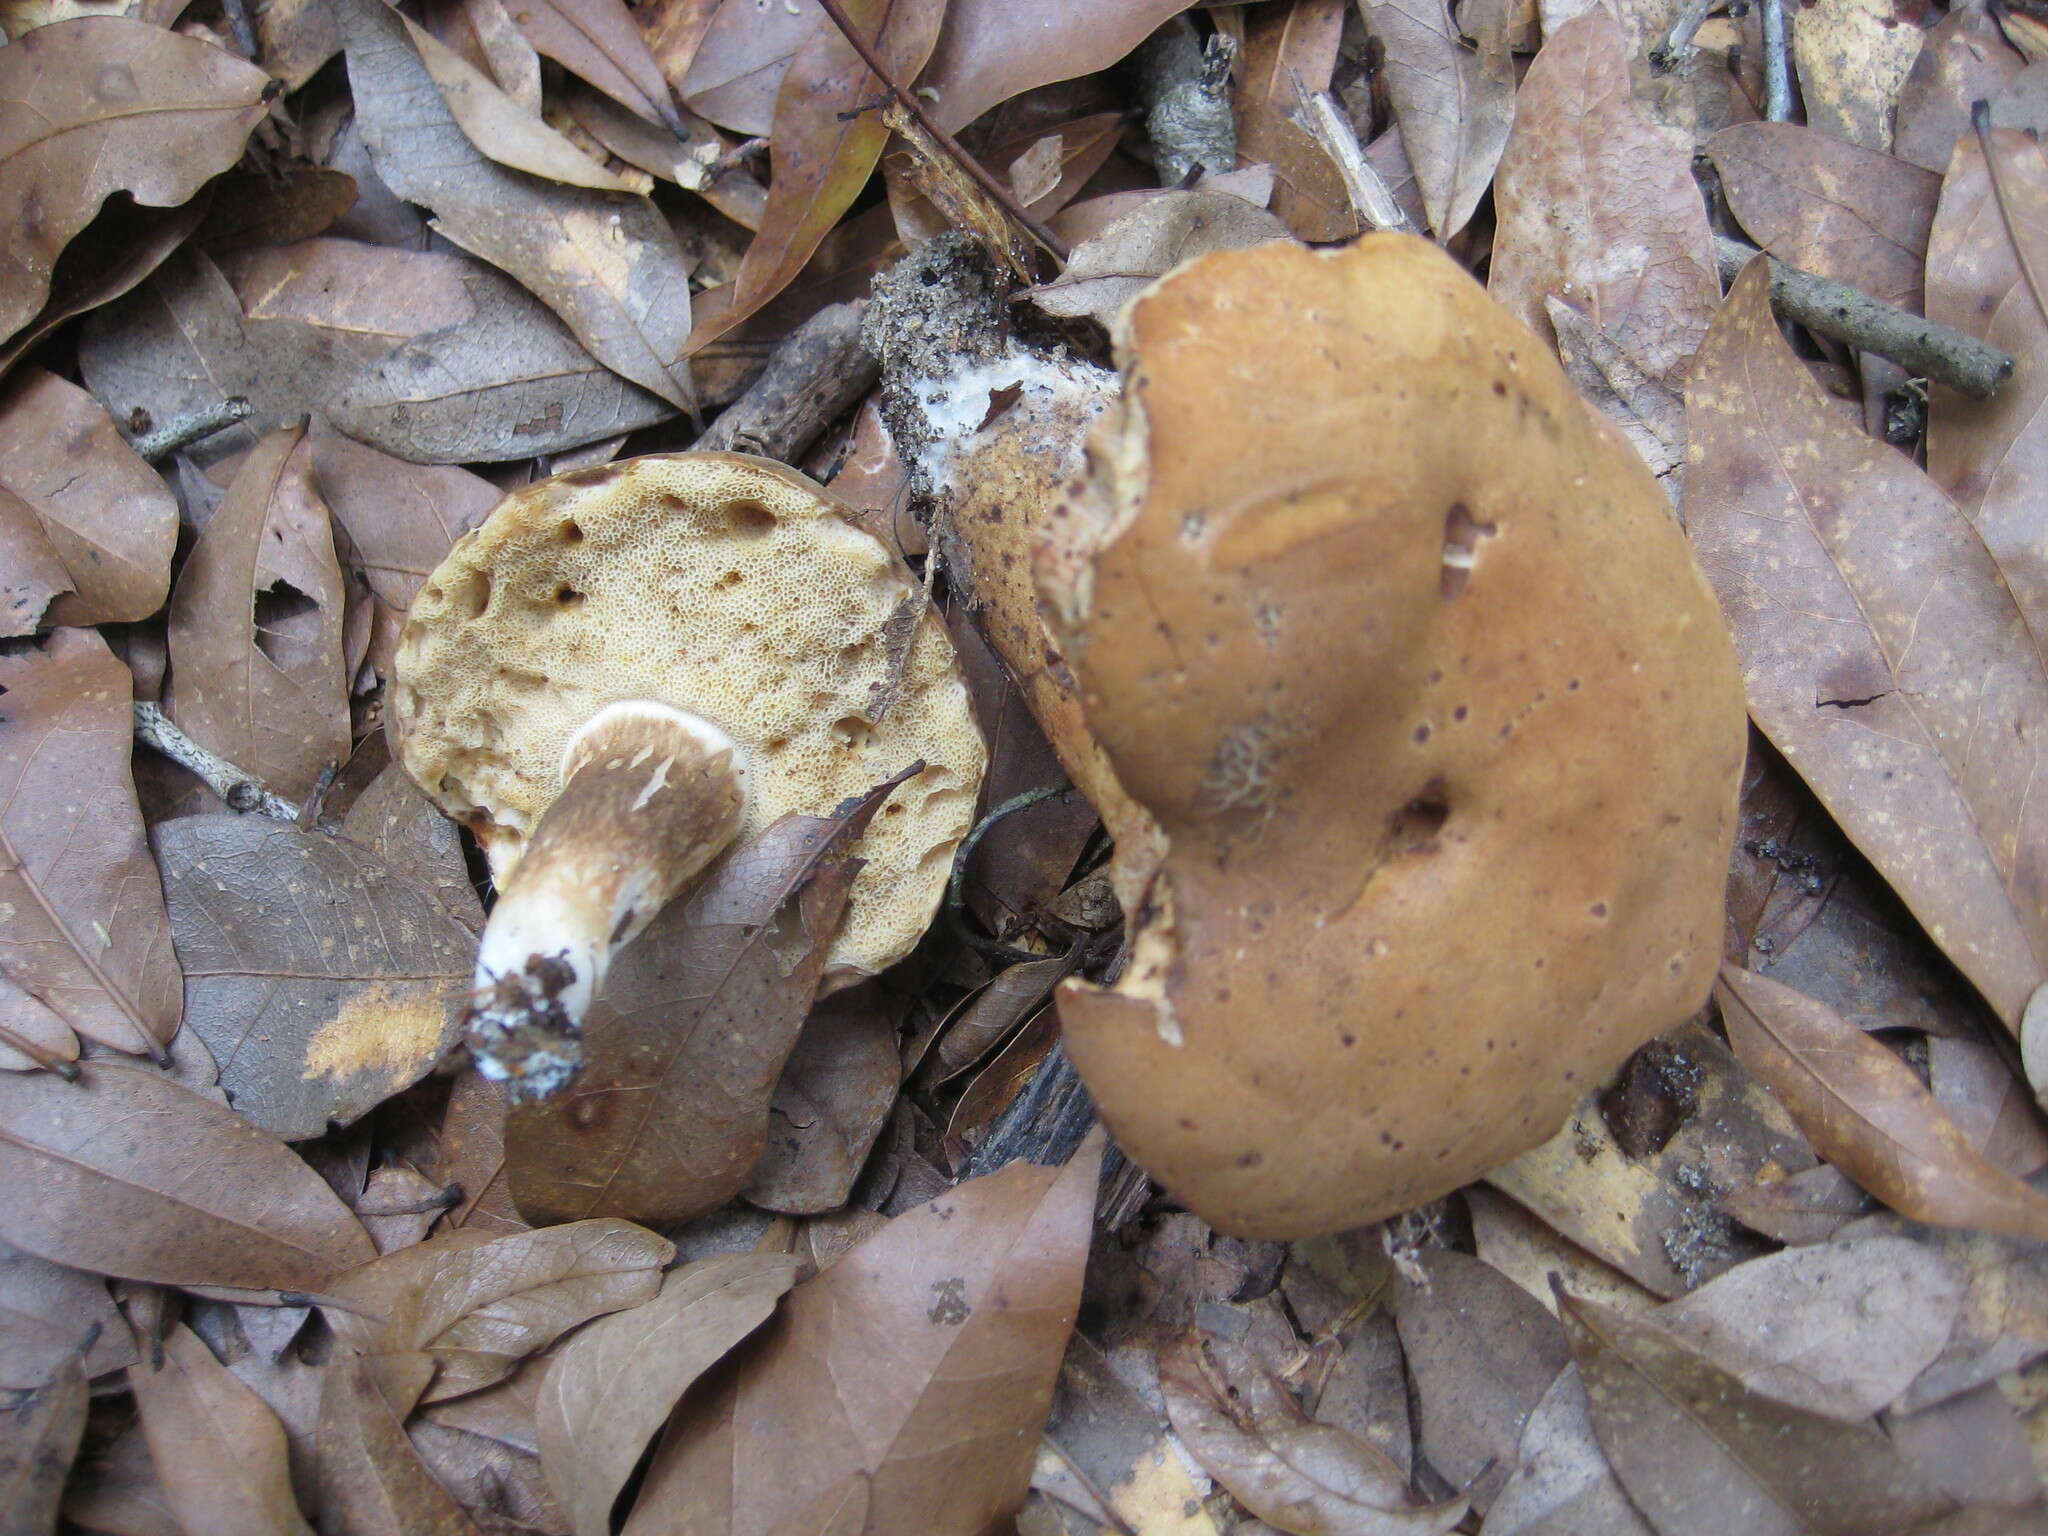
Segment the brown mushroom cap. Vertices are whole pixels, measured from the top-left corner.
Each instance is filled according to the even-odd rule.
[[[1120,1142],[1172,1192],[1219,1229],[1287,1238],[1356,1226],[1440,1195],[1553,1134],[1573,1104],[1641,1042],[1679,1023],[1705,1001],[1714,971],[1745,735],[1742,685],[1723,620],[1656,485],[1633,453],[1573,392],[1547,348],[1428,241],[1378,234],[1337,252],[1278,245],[1202,257],[1169,274],[1130,307],[1117,330],[1126,398],[1091,446],[1095,476],[1074,493],[1040,579],[1114,773],[1166,835],[1120,883],[1144,890],[1128,973],[1113,990],[1069,981],[1058,999],[1069,1050]]]
[[[949,639],[934,614],[919,615],[919,591],[874,538],[845,521],[841,504],[804,475],[773,462],[734,453],[650,456],[544,480],[513,493],[453,548],[416,597],[398,649],[391,718],[400,761],[445,812],[475,829],[502,887],[559,787],[565,743],[605,704],[640,698],[671,705],[706,719],[730,735],[746,760],[744,842],[788,810],[821,815],[921,758],[928,768],[895,792],[865,833],[850,908],[827,965],[834,979],[874,973],[903,956],[924,931],[942,895],[954,847],[970,826],[986,755]]]

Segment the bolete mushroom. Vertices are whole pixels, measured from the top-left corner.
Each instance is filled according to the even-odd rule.
[[[1085,713],[1124,789],[1156,819],[1158,835],[1118,841],[1119,889],[1139,892],[1126,974],[1110,989],[1070,980],[1058,994],[1067,1047],[1120,1142],[1174,1194],[1221,1230],[1287,1239],[1359,1225],[1441,1195],[1555,1133],[1573,1104],[1640,1043],[1686,1019],[1707,997],[1721,938],[1721,901],[1745,743],[1743,689],[1723,619],[1654,480],[1616,434],[1575,395],[1547,348],[1431,243],[1376,234],[1340,251],[1279,244],[1198,258],[1164,277],[1126,310],[1115,332],[1126,392],[1091,442],[1091,476],[1075,483],[1039,562],[1040,587],[1078,679]]]
[[[821,815],[922,759],[925,769],[895,790],[865,830],[847,914],[827,958],[825,986],[845,985],[901,959],[924,931],[944,890],[952,850],[969,827],[986,756],[950,642],[915,585],[819,485],[780,464],[735,453],[650,456],[540,481],[510,495],[452,549],[416,597],[398,647],[390,713],[398,759],[441,809],[475,831],[500,892],[479,949],[469,1038],[480,1068],[518,1099],[545,1098],[567,1086],[579,1068],[578,1029],[614,955],[728,846],[792,810]]]

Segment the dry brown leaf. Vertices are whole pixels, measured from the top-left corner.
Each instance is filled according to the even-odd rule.
[[[427,1469],[405,1434],[401,1412],[388,1402],[367,1363],[341,1352],[327,1370],[319,1423],[320,1528],[331,1536],[483,1536],[479,1528]]]
[[[1252,1513],[1282,1530],[1308,1536],[1442,1536],[1463,1518],[1470,1502],[1462,1496],[1432,1507],[1417,1507],[1408,1499],[1405,1475],[1385,1453],[1349,1432],[1311,1420],[1288,1390],[1241,1348],[1226,1340],[1193,1333],[1168,1346],[1159,1358],[1160,1384],[1172,1426],[1194,1458]]]
[[[0,1417],[0,1536],[52,1536],[65,1486],[85,1428],[89,1395],[86,1377],[76,1352],[58,1362],[53,1373]]]
[[[2021,360],[2015,373],[1989,402],[1974,402],[1943,386],[1930,389],[1927,470],[1976,526],[2027,621],[2038,647],[2048,642],[2048,551],[2044,551],[2037,491],[2048,471],[2048,374],[2039,363],[2048,345],[2048,313],[2032,284],[2048,259],[2048,162],[2033,139],[2012,129],[1994,129],[1990,138],[1996,166],[1987,166],[1979,139],[1961,140],[1942,189],[1927,258],[1927,317],[1993,342]]]
[[[503,269],[548,304],[603,364],[681,409],[692,409],[693,395],[682,346],[690,325],[688,275],[673,230],[647,199],[536,183],[489,161],[463,136],[406,36],[401,19],[378,0],[337,0],[358,119],[380,177],[400,196],[434,211],[437,231],[467,251]]]
[[[2048,1164],[2048,1127],[2024,1080],[2012,1070],[1992,1043],[1970,1038],[1936,1038],[1927,1042],[1931,1092],[1969,1142],[1992,1163],[2024,1179]]]
[[[1845,282],[1887,302],[1918,310],[1922,271],[1940,178],[1906,162],[1806,127],[1788,123],[1749,123],[1723,129],[1707,145],[1733,213],[1752,237],[1787,262]]]
[[[537,1222],[611,1213],[649,1221],[684,1221],[719,1207],[745,1184],[763,1149],[773,1088],[805,1017],[846,899],[850,875],[838,854],[848,821],[790,815],[727,858],[691,897],[670,904],[620,957],[584,1026],[585,1072],[558,1100],[515,1108],[506,1121],[506,1151],[513,1194],[522,1215]]]
[[[353,1209],[382,1255],[420,1243],[449,1207],[449,1191],[408,1166],[391,1165],[373,1169]]]
[[[1572,306],[1547,294],[1542,303],[1555,337],[1560,362],[1574,385],[1587,400],[1608,415],[1675,500],[1681,487],[1685,437],[1683,403],[1679,393],[1652,376],[1610,336]]]
[[[889,131],[873,106],[881,86],[837,27],[827,27],[798,50],[779,88],[771,137],[771,186],[760,226],[734,279],[728,307],[693,330],[687,346],[697,352],[760,310],[790,284],[861,192],[888,141]],[[933,52],[947,0],[848,0],[845,12],[898,82],[915,78]]]
[[[1487,288],[1540,336],[1546,333],[1545,300],[1555,295],[1582,312],[1658,382],[1677,384],[1721,300],[1710,229],[1688,159],[1651,124],[1631,97],[1623,31],[1610,13],[1597,7],[1552,34],[1531,67],[1516,98],[1514,123],[1495,178],[1497,229]]]
[[[81,1457],[64,1492],[63,1516],[90,1531],[114,1533],[118,1536],[187,1536],[166,1505],[138,1422],[131,1421],[107,1446]]]
[[[57,630],[44,645],[0,655],[0,877],[0,977],[80,1034],[133,1054],[160,1050],[177,1032],[181,1015],[179,974],[156,873],[148,854],[130,770],[133,728],[130,675],[94,631]],[[0,1018],[19,1016],[0,1001]]]
[[[706,121],[692,114],[686,118],[683,138],[670,128],[651,123],[594,90],[582,88],[570,95],[566,103],[577,125],[621,160],[697,193],[719,211],[748,230],[758,230],[766,202],[766,189],[743,170],[733,167],[713,176],[706,167],[724,157],[731,145]]]
[[[1877,151],[1891,150],[1896,97],[1920,51],[1923,37],[1918,25],[1902,25],[1889,0],[1812,0],[1802,6],[1797,27],[1791,28],[1793,53],[1808,123],[1834,138]]]
[[[510,1194],[504,1151],[504,1124],[506,1112],[502,1089],[471,1068],[459,1075],[450,1097],[442,1135],[448,1148],[450,1178],[462,1187],[465,1199],[449,1215],[448,1226],[500,1234],[528,1230],[531,1225],[519,1216]]]
[[[176,943],[186,974],[186,1025],[208,1044],[239,1114],[285,1140],[319,1136],[331,1123],[347,1125],[426,1074],[460,1038],[476,935],[451,916],[434,894],[355,843],[260,818],[222,814],[160,823],[154,836]]]
[[[58,598],[46,615],[49,625],[73,625],[137,621],[153,615],[165,602],[178,529],[177,503],[159,476],[131,449],[106,412],[84,390],[38,367],[19,370],[0,402],[0,484],[31,505],[64,568],[73,596]]]
[[[1089,315],[1108,327],[1127,302],[1159,276],[1188,259],[1210,251],[1238,249],[1290,237],[1287,225],[1261,207],[1226,192],[1200,188],[1166,192],[1145,202],[1075,248],[1068,263],[1053,282],[1029,290],[1031,301],[1043,311],[1066,319]]]
[[[0,266],[0,340],[30,323],[49,297],[58,255],[89,224],[112,193],[124,190],[145,206],[172,207],[188,202],[205,182],[234,164],[251,129],[263,115],[268,76],[226,51],[146,23],[116,17],[87,17],[37,29],[0,54],[0,123],[0,211],[13,235]]]
[[[1688,1344],[1757,1393],[1828,1418],[1857,1423],[1891,1404],[1941,1352],[1962,1303],[1967,1278],[1959,1267],[1904,1237],[1877,1236],[1818,1244],[1754,1259],[1648,1314],[1649,1319]]]
[[[126,1368],[136,1357],[128,1329],[115,1310],[103,1279],[0,1244],[0,1388],[28,1391],[47,1381],[65,1358],[82,1352],[88,1377]]]
[[[340,836],[356,843],[424,889],[448,915],[472,934],[480,934],[484,925],[484,911],[471,880],[458,831],[399,765],[387,763],[349,808],[341,823]]]
[[[1664,1536],[1876,1536],[1908,1530],[1954,1507],[1871,1428],[1835,1422],[1763,1399],[1661,1328],[1568,1296],[1561,1301],[1561,1315],[1584,1383],[1596,1432],[1629,1496]]]
[[[422,7],[424,24],[433,35],[485,73],[520,109],[538,118],[543,108],[541,68],[537,52],[514,21],[502,0],[431,0]]]
[[[497,486],[461,468],[419,465],[344,437],[315,437],[312,445],[317,484],[347,542],[343,562],[360,573],[379,599],[402,611],[457,537],[479,523],[501,497]]]
[[[359,198],[355,178],[337,170],[293,162],[269,171],[233,171],[212,186],[213,195],[206,218],[194,236],[195,243],[215,252],[227,252],[250,247],[285,244],[322,236],[347,214]]]
[[[974,1536],[1021,1504],[1078,1298],[1092,1227],[1102,1142],[1097,1135],[1061,1170],[1017,1163],[905,1213],[789,1294],[777,1316],[686,1402],[654,1460],[626,1528],[628,1536],[687,1530],[695,1536],[755,1536],[820,1529],[875,1535]]]
[[[13,492],[0,485],[0,638],[15,638],[35,633],[55,597],[71,590],[71,579],[34,508]]]
[[[0,1239],[59,1264],[157,1284],[317,1292],[337,1273],[374,1256],[373,1244],[329,1186],[281,1142],[249,1125],[232,1111],[150,1070],[88,1063],[75,1085],[46,1074],[0,1076]]]
[[[457,1231],[396,1251],[339,1278],[327,1292],[341,1304],[325,1313],[340,1342],[370,1357],[380,1376],[390,1360],[409,1361],[417,1351],[431,1355],[439,1369],[422,1388],[431,1402],[486,1388],[510,1374],[518,1362],[584,1321],[647,1301],[660,1289],[660,1268],[674,1258],[674,1245],[646,1229],[609,1217],[499,1237],[476,1231]],[[387,1390],[395,1409],[411,1407]]]
[[[1510,1279],[1553,1314],[1556,1303],[1548,1278],[1554,1273],[1562,1277],[1574,1293],[1634,1313],[1657,1305],[1658,1298],[1630,1277],[1582,1249],[1518,1205],[1484,1184],[1473,1184],[1460,1193],[1471,1219],[1477,1257]]]
[[[1276,177],[1271,208],[1301,240],[1316,242],[1346,239],[1359,232],[1360,223],[1341,172],[1314,135],[1302,125],[1307,108],[1298,93],[1328,90],[1335,67],[1348,0],[1306,0],[1293,6],[1263,6],[1247,14],[1242,57],[1242,84],[1236,96],[1239,162],[1271,165]]]
[[[917,84],[935,95],[934,115],[944,128],[956,132],[993,107],[1040,86],[1108,69],[1131,53],[1154,30],[1187,7],[1188,0],[1038,0],[1027,6],[1008,0],[951,0],[939,42]]]
[[[1626,1496],[1594,1434],[1585,1387],[1575,1364],[1565,1367],[1529,1415],[1520,1443],[1517,1465],[1490,1507],[1484,1528],[1485,1536],[1658,1536]]]
[[[632,12],[619,0],[521,0],[513,18],[537,50],[642,117],[682,133],[684,127],[669,86]]]
[[[455,121],[472,145],[493,162],[547,180],[608,192],[627,192],[627,185],[506,93],[489,75],[427,30],[405,19],[406,34]],[[543,0],[533,0],[533,14],[554,14]]]
[[[766,1209],[790,1214],[818,1214],[844,1205],[894,1107],[901,1081],[896,1033],[902,1006],[871,983],[820,1000],[812,1007],[773,1091],[765,1147],[741,1194],[747,1201]]]
[[[1976,530],[1912,463],[1847,423],[1776,331],[1762,262],[1750,263],[1700,350],[1687,392],[1690,433],[1685,506],[1689,533],[1733,629],[1753,717],[1950,957],[2013,1029],[2048,964],[2048,803],[2027,793],[2038,768],[2036,734],[2048,732],[2048,671]]]
[[[546,1536],[568,1536],[569,1527],[547,1487],[538,1457],[487,1437],[464,1431],[430,1417],[416,1417],[408,1426],[408,1435],[421,1461],[443,1488],[453,1494],[475,1521],[486,1522],[488,1530],[514,1536],[536,1531]]]
[[[173,1325],[152,1350],[150,1358],[131,1367],[128,1374],[147,1443],[169,1506],[184,1528],[217,1536],[312,1536],[292,1494],[283,1426],[268,1406],[221,1364],[191,1328]]]
[[[752,137],[769,135],[781,82],[798,50],[832,26],[820,8],[755,5],[751,0],[712,0],[715,12],[707,18],[688,19],[674,36],[650,37],[650,46],[667,79],[675,82],[677,95],[692,109],[725,129]]]
[[[1929,32],[1897,96],[1894,152],[1900,157],[1938,175],[1946,171],[1955,142],[1970,131],[1969,114],[1973,101],[1995,99],[2021,70],[2025,59],[2006,42],[1996,22],[1983,6],[1969,5],[1956,7]]]
[[[1905,1062],[1821,1003],[1766,978],[1726,965],[1716,990],[1731,1041],[1744,1062],[1782,1098],[1821,1154],[1902,1215],[1935,1224],[2048,1239],[2048,1199],[1978,1154]]]
[[[1571,1357],[1555,1319],[1526,1291],[1479,1259],[1447,1250],[1424,1250],[1407,1266],[1397,1264],[1392,1304],[1420,1405],[1420,1447],[1431,1463],[1483,1512],[1510,1474],[1527,1417]]]
[[[1516,112],[1514,74],[1504,37],[1481,38],[1468,47],[1452,19],[1447,0],[1359,0],[1367,30],[1385,51],[1384,79],[1434,234],[1446,241],[1463,229],[1491,182]]]
[[[174,696],[168,713],[188,734],[291,799],[303,798],[327,765],[347,760],[351,738],[341,627],[344,591],[326,507],[316,489],[304,427],[274,432],[252,451],[183,567],[172,599],[169,638]]]
[[[795,1278],[796,1260],[778,1255],[729,1254],[698,1261],[668,1273],[657,1298],[590,1326],[558,1350],[543,1382],[536,1415],[540,1455],[550,1483],[577,1536],[610,1536],[612,1506],[640,1457],[690,1383],[769,1317]]]

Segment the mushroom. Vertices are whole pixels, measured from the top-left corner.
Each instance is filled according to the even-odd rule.
[[[1640,1044],[1703,1005],[1714,973],[1745,737],[1742,683],[1724,622],[1656,483],[1615,432],[1573,393],[1548,348],[1428,241],[1379,233],[1338,251],[1279,244],[1198,258],[1162,278],[1124,313],[1115,332],[1125,396],[1090,440],[1091,474],[1072,485],[1038,561],[1039,585],[1079,683],[1083,709],[1123,787],[1157,825],[1117,847],[1119,890],[1138,892],[1125,974],[1113,988],[1069,980],[1057,997],[1068,1050],[1121,1144],[1177,1197],[1222,1231],[1288,1239],[1361,1225],[1443,1194],[1553,1134],[1575,1102]]]
[[[560,1093],[581,1066],[577,1031],[614,955],[736,839],[750,837],[790,810],[822,815],[921,759],[926,767],[892,793],[866,829],[847,913],[826,960],[825,987],[845,986],[902,958],[926,928],[943,892],[953,848],[969,828],[986,756],[950,642],[913,582],[823,488],[783,465],[734,453],[649,456],[541,481],[512,493],[452,549],[415,598],[398,646],[390,712],[397,758],[437,805],[477,835],[500,893],[479,948],[469,1038],[480,1068],[519,1101]]]

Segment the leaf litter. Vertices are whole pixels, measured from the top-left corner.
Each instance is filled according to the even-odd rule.
[[[0,53],[0,197],[19,236],[0,297],[0,1392],[0,1525],[12,1529],[429,1532],[1103,1532],[2007,1532],[2038,1524],[2048,1455],[2048,1128],[2021,1035],[2048,943],[2034,746],[2048,705],[2037,463],[2048,183],[2038,147],[2040,30],[2021,9],[1832,1],[1791,13],[1792,115],[1772,122],[1756,14],[1719,6],[1665,59],[1672,6],[1291,0],[1189,11],[1197,34],[1229,40],[1236,169],[1162,187],[1131,57],[1179,1],[852,0],[837,9],[890,75],[881,79],[816,0],[440,0],[260,6],[187,6],[15,6]],[[1392,206],[1487,278],[1669,486],[1742,650],[1755,723],[1717,1005],[1590,1091],[1555,1137],[1451,1198],[1367,1230],[1284,1246],[1215,1234],[1059,1112],[1065,1067],[1046,987],[1116,965],[1121,920],[1085,804],[989,822],[963,889],[912,962],[854,990],[817,995],[870,806],[788,823],[735,854],[625,952],[588,1024],[589,1074],[563,1102],[510,1109],[457,1043],[484,902],[476,850],[388,763],[383,712],[405,607],[503,492],[563,466],[681,448],[798,325],[955,221],[1010,268],[1009,329],[1101,366],[1127,300],[1189,255],[1283,237],[1342,244]],[[1987,403],[1779,323],[1754,272],[1722,294],[1713,238],[1727,235],[2005,349],[2019,367]],[[971,630],[1028,621],[1032,581],[932,556],[871,409],[816,423],[792,459],[845,492]],[[974,635],[968,688],[1002,746],[1000,802],[1059,780],[1005,664],[1037,677],[1041,647],[995,657]],[[300,812],[295,826],[238,811],[133,736],[136,698]],[[1052,219],[1064,260],[1019,234]]]

